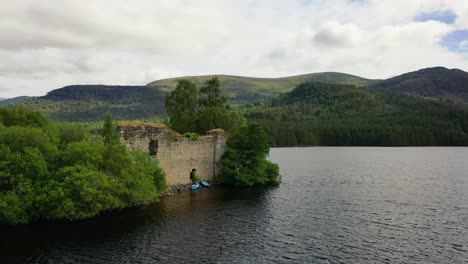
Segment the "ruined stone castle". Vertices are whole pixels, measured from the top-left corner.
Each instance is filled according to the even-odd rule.
[[[211,130],[206,135],[202,136],[198,139],[192,139],[184,137],[172,130],[161,124],[153,123],[131,122],[118,122],[118,130],[121,136],[121,140],[128,148],[141,150],[146,152],[159,162],[166,175],[166,181],[168,186],[186,185],[190,183],[190,173],[193,168],[196,168],[201,178],[210,181],[216,181],[221,172],[221,158],[225,151],[227,138],[226,133],[220,129]]]

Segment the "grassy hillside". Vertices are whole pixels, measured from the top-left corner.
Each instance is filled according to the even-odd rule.
[[[459,102],[468,103],[468,73],[458,69],[449,69],[441,67],[423,69],[413,72],[407,73],[385,80],[368,85],[370,89],[388,92],[402,93],[412,95],[429,98],[434,98]]]
[[[446,103],[398,94],[390,94],[372,91],[354,86],[313,83],[307,83],[299,86],[292,91],[267,102],[255,104],[246,109],[244,114],[249,120],[261,122],[271,137],[273,145],[278,146],[313,145],[344,145],[403,146],[426,145],[468,145],[468,111],[463,110]]]
[[[308,82],[316,82],[365,86],[374,83],[376,80],[370,80],[347,74],[331,72],[325,73],[316,73],[280,78],[258,78],[224,75],[217,75],[221,82],[221,89],[224,94],[231,98],[232,102],[253,102],[261,99],[275,96],[292,90],[301,83]],[[198,85],[202,85],[207,80],[216,75],[207,75],[205,76],[191,76],[159,80],[147,84],[147,87],[156,87],[166,92],[173,90],[179,80],[185,79],[194,82]]]

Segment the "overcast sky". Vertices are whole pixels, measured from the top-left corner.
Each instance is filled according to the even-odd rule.
[[[129,84],[142,85],[157,79],[187,75],[224,74],[265,77],[278,77],[315,72],[334,71],[349,73],[368,78],[385,78],[426,67],[439,66],[468,70],[468,0],[462,0],[244,0],[207,0],[203,1],[181,0],[81,0],[24,0],[12,1],[2,0],[0,11],[0,98],[28,95],[43,95],[49,91],[70,84]]]

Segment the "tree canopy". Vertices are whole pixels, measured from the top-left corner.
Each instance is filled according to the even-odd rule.
[[[170,122],[173,129],[181,133],[190,132],[196,132],[196,123],[195,121],[197,116],[198,108],[199,101],[197,88],[195,84],[189,81],[185,80],[179,81],[175,90],[167,95],[165,101],[166,110],[170,118]]]
[[[279,168],[277,164],[272,163],[266,159],[270,149],[269,140],[267,135],[259,124],[251,123],[243,126],[239,130],[232,134],[227,143],[227,149],[222,160],[223,167],[222,182],[238,186],[249,186],[271,184],[276,184],[280,182]]]
[[[187,80],[182,80],[178,82],[176,89],[167,95],[165,103],[167,112],[170,119],[170,124],[173,129],[180,133],[192,132],[203,133],[215,128],[220,128],[227,131],[231,131],[237,128],[244,122],[243,117],[236,112],[230,109],[226,97],[221,95],[220,86],[220,82],[217,77],[213,77],[205,82],[205,83],[199,90],[194,83]]]
[[[145,153],[127,150],[120,142],[111,115],[107,113],[101,137],[92,136],[78,124],[57,124],[37,113],[23,108],[0,108],[0,174],[0,224],[19,224],[44,220],[63,219],[73,220],[96,216],[103,211],[149,203],[158,199],[158,195],[165,190],[165,182],[164,173],[153,159]]]

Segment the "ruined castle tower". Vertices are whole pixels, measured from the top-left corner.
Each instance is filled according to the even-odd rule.
[[[155,123],[129,122],[118,122],[118,129],[121,136],[121,140],[128,148],[141,150],[146,152],[154,158],[159,161],[161,168],[166,172],[166,181],[168,186],[186,184],[190,184],[190,171],[194,168],[196,168],[200,176],[207,181],[216,181],[221,172],[221,158],[225,151],[227,138],[226,132],[220,129],[215,129],[208,132],[207,135],[202,136],[198,139],[192,139],[184,137],[172,130],[161,124]]]

